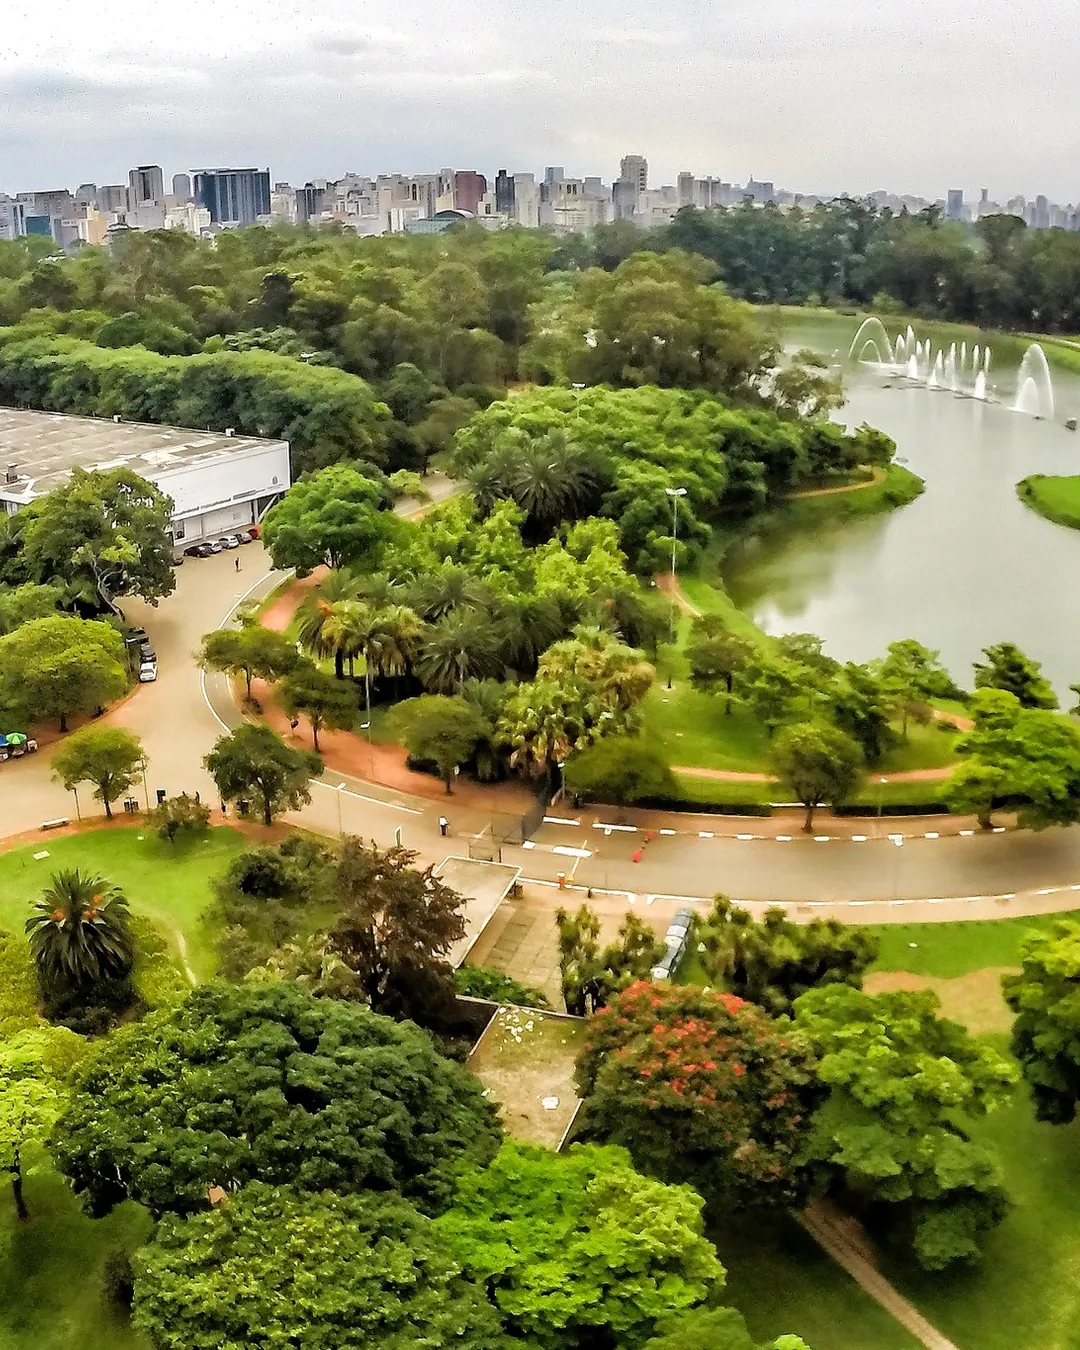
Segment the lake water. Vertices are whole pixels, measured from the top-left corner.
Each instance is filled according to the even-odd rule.
[[[1063,701],[1073,702],[1067,686],[1080,680],[1080,532],[1045,521],[1019,501],[1014,484],[1031,473],[1080,474],[1080,433],[1068,432],[1062,421],[1080,410],[1080,379],[1054,371],[1058,422],[1040,421],[998,405],[906,384],[865,365],[845,374],[849,398],[839,418],[853,427],[865,421],[886,431],[897,443],[897,458],[926,481],[926,492],[913,504],[885,515],[808,529],[781,527],[743,540],[726,558],[723,577],[734,600],[769,633],[814,632],[825,640],[827,653],[841,660],[865,661],[883,655],[889,641],[910,636],[937,650],[957,681],[970,688],[973,662],[986,645],[1007,639],[1041,662]]]

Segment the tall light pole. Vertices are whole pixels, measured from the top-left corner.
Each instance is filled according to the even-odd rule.
[[[673,649],[676,642],[676,571],[677,551],[678,499],[687,495],[687,489],[666,487],[665,492],[672,501],[673,513],[673,524],[670,585],[670,638]],[[672,685],[671,668],[671,662],[669,661],[668,689]]]

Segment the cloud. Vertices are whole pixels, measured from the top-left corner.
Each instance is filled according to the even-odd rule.
[[[168,173],[206,162],[270,164],[275,177],[297,181],[344,172],[415,171],[446,165],[541,172],[546,163],[613,178],[621,153],[647,153],[654,182],[671,182],[683,167],[740,182],[750,173],[796,189],[865,191],[884,186],[941,197],[951,185],[987,186],[996,197],[1044,191],[1063,201],[1080,194],[1072,175],[1080,140],[1073,111],[1073,73],[1080,50],[1071,0],[1043,0],[1017,20],[1014,0],[890,0],[888,5],[856,5],[844,0],[672,0],[661,10],[649,0],[366,0],[361,10],[353,0],[192,0],[148,10],[143,0],[52,0],[45,9],[7,0],[0,66],[0,190],[15,191],[65,181],[119,181],[132,163],[161,162]]]

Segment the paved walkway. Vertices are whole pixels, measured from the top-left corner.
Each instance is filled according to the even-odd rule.
[[[877,1269],[868,1250],[860,1239],[861,1231],[853,1219],[824,1202],[814,1202],[804,1212],[794,1214],[795,1218],[829,1255],[851,1275],[865,1292],[917,1339],[928,1350],[957,1350],[956,1346],[934,1327]]]

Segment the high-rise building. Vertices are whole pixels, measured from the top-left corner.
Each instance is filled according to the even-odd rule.
[[[77,189],[75,195],[75,203],[77,207],[88,207],[96,204],[98,193],[97,185],[92,183],[83,183]]]
[[[197,171],[194,176],[194,195],[196,202],[210,212],[211,221],[218,225],[242,226],[254,224],[260,216],[268,216],[270,212],[270,171],[250,169],[222,169]]]
[[[486,176],[472,170],[467,171],[456,171],[454,175],[453,201],[454,209],[476,215],[480,202],[487,192]]]
[[[648,189],[648,161],[643,155],[630,154],[621,158],[619,180],[633,183],[640,194]]]
[[[192,198],[192,186],[190,174],[185,173],[178,173],[172,177],[172,195],[184,202],[189,202]]]
[[[1050,205],[1046,196],[1041,194],[1036,197],[1034,217],[1034,227],[1041,230],[1049,229],[1051,225]]]
[[[962,189],[950,189],[947,194],[945,214],[947,219],[956,221],[964,219],[964,198]]]
[[[526,228],[537,228],[539,224],[539,196],[535,176],[531,173],[518,173],[513,175],[514,203],[514,220],[520,225]]]
[[[13,199],[5,194],[0,194],[0,239],[11,241],[23,236],[26,232],[25,217],[25,207],[23,203]]]
[[[561,166],[549,166],[545,168],[544,181],[545,185],[551,185],[563,182],[565,178],[564,168]]]
[[[681,171],[677,177],[677,186],[679,206],[696,205],[694,173],[687,171]]]
[[[614,183],[612,192],[614,207],[614,219],[619,220],[632,220],[637,211],[640,194],[637,182],[626,179],[619,179]]]
[[[98,190],[98,209],[102,212],[108,214],[117,214],[126,211],[128,204],[128,188],[121,184],[116,185],[103,185]]]
[[[515,206],[515,186],[514,177],[508,174],[505,169],[499,169],[495,179],[495,195],[496,211],[513,218]]]
[[[162,202],[165,194],[163,172],[160,166],[138,166],[129,172],[130,205],[136,208],[148,202]]]

